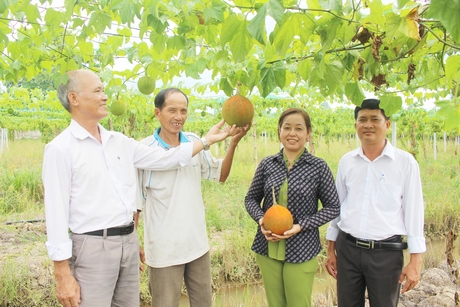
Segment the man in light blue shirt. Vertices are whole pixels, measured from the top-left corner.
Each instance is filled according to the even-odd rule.
[[[201,179],[225,182],[230,172],[234,154],[238,143],[248,130],[249,126],[232,137],[225,157],[221,159],[213,157],[208,149],[193,157],[189,167],[166,171],[139,171],[140,181],[144,203],[142,207],[144,214],[144,243],[145,257],[149,273],[149,288],[152,298],[152,306],[178,307],[183,280],[186,285],[191,307],[212,307],[210,259],[204,207],[201,190]],[[200,138],[196,134],[182,131],[188,115],[188,97],[177,88],[168,88],[158,93],[155,98],[155,115],[162,125],[151,136],[141,141],[145,145],[167,152],[185,144],[200,142]]]

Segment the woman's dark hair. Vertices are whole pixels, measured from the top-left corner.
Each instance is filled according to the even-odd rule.
[[[374,98],[370,98],[370,99],[364,99],[360,107],[358,106],[356,106],[354,112],[354,117],[356,121],[360,110],[365,109],[369,109],[374,110],[378,109],[381,110],[382,115],[384,116],[386,120],[390,120],[390,118],[386,116],[384,110],[379,107],[380,101],[380,100]]]
[[[166,99],[170,94],[175,93],[180,93],[184,95],[186,99],[187,103],[187,107],[188,105],[188,99],[187,95],[177,88],[168,88],[161,91],[155,96],[154,101],[155,107],[161,110],[162,109]]]
[[[304,110],[300,108],[289,108],[282,113],[279,118],[278,125],[278,138],[280,135],[280,131],[284,121],[287,116],[294,114],[300,114],[304,119],[306,127],[308,132],[311,132],[312,130],[311,122],[309,114]]]

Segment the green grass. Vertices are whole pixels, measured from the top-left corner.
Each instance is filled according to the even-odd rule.
[[[257,150],[257,161],[278,151],[279,145],[276,139],[266,140],[259,138],[255,144],[252,135],[248,135],[238,146],[230,175],[225,183],[203,181],[202,186],[210,242],[215,306],[265,306],[264,295],[254,297],[248,292],[254,284],[260,283],[260,275],[250,248],[257,226],[247,213],[244,206],[244,200],[256,167],[255,154]],[[455,151],[460,149],[450,142],[445,154],[442,147],[438,149],[436,161],[433,157],[433,146],[426,141],[424,153],[418,155],[424,191],[425,208],[425,229],[428,241],[428,250],[424,257],[424,268],[436,266],[445,258],[440,240],[447,231],[452,230],[458,233],[460,221],[460,158]],[[38,140],[17,140],[9,142],[9,148],[0,157],[0,222],[40,218],[44,218],[43,191],[41,180],[41,167],[44,145]],[[52,282],[41,295],[26,290],[33,287],[27,262],[17,262],[12,255],[9,259],[0,259],[0,306],[6,301],[24,302],[25,297],[29,297],[28,302],[32,302],[38,297],[47,298],[49,307],[56,302],[52,298]],[[354,139],[342,139],[327,143],[315,137],[315,155],[326,160],[335,176],[339,159],[342,155],[355,147],[356,143]],[[319,256],[320,266],[317,283],[318,294],[333,302],[335,296],[332,279],[327,276],[322,265],[325,261],[326,253],[324,249]],[[27,231],[19,232],[14,236],[19,244],[36,241],[46,254],[44,247],[45,233],[31,234]],[[144,272],[141,276],[141,297],[146,303],[149,299],[147,276]],[[237,293],[231,295],[223,291],[230,284],[237,286]],[[320,231],[323,244],[327,226],[321,226]],[[224,154],[224,144],[220,143],[218,151],[221,158]],[[142,242],[143,227],[141,218],[139,237]],[[213,145],[210,150],[215,154],[217,145]],[[7,306],[28,306],[11,303]],[[6,226],[0,226],[1,232]]]

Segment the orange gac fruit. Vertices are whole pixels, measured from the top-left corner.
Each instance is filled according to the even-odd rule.
[[[235,124],[238,127],[243,127],[251,122],[253,118],[254,114],[254,109],[253,105],[249,99],[241,95],[237,94],[229,98],[225,101],[222,107],[222,117],[227,124],[231,126]]]
[[[292,228],[293,224],[293,218],[291,213],[286,207],[276,204],[274,204],[265,212],[263,221],[263,225],[266,230],[270,230],[271,232],[276,234],[281,235],[286,231]]]

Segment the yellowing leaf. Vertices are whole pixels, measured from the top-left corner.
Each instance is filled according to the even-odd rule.
[[[421,39],[419,33],[419,27],[418,18],[419,20],[418,11],[418,7],[414,7],[409,13],[405,18],[405,19],[401,20],[400,28],[401,32],[405,34],[407,36],[418,41]]]

